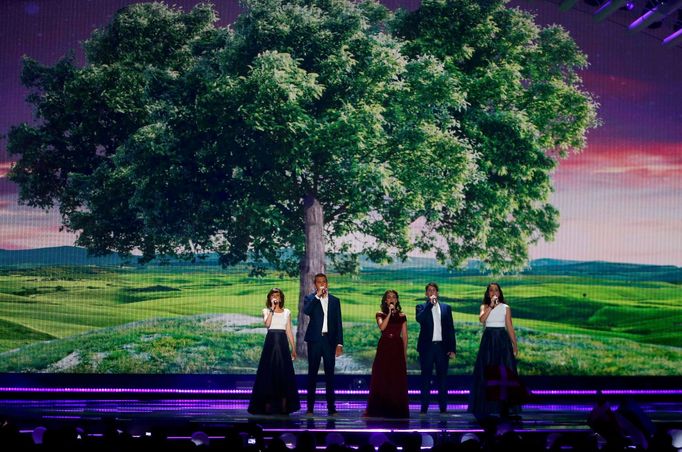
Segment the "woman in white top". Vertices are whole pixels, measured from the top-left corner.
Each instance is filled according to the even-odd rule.
[[[268,331],[265,339],[248,409],[250,414],[288,414],[300,410],[300,403],[293,365],[292,361],[296,359],[294,336],[292,331],[291,314],[290,310],[284,308],[285,296],[281,289],[275,288],[269,291],[266,300],[266,306],[262,311],[264,323]]]
[[[505,301],[504,296],[498,283],[490,283],[486,289],[480,309],[479,320],[485,327],[474,367],[473,382],[470,394],[468,411],[473,413],[479,419],[494,415],[504,418],[518,413],[522,402],[526,395],[526,390],[518,378],[516,360],[518,353],[517,339],[513,328],[511,310]]]

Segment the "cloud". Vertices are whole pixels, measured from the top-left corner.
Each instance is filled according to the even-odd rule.
[[[641,102],[646,101],[658,95],[660,90],[656,83],[647,82],[641,79],[637,79],[620,75],[607,74],[592,69],[581,73],[581,77],[587,89],[592,92],[598,93],[600,99],[615,98],[628,102]]]
[[[682,265],[682,210],[679,205],[682,194],[682,163],[675,151],[681,146],[665,143],[657,143],[650,145],[623,142],[604,145],[597,144],[584,154],[575,157],[573,162],[560,168],[554,176],[556,190],[550,202],[560,211],[560,226],[553,243],[540,243],[530,251],[533,258],[545,257],[581,260],[601,260],[637,263]]]
[[[59,213],[54,209],[47,212],[39,209],[18,205],[16,193],[12,194],[4,194],[0,198],[0,216],[3,220],[0,224],[0,249],[20,249],[37,248],[49,246],[74,245],[76,234],[60,231],[61,219]]]
[[[596,260],[603,261],[682,266],[682,219],[672,220],[666,219],[636,220],[630,223],[617,221],[603,221],[593,218],[582,218],[562,221],[554,242],[549,243],[541,242],[530,250],[532,259],[548,257],[562,259],[592,261]]]
[[[59,246],[73,246],[77,235],[60,231],[58,226],[39,227],[41,226],[29,227],[3,224],[0,239],[0,249],[10,250],[25,249],[29,249]]]
[[[12,167],[12,166],[14,162],[8,161],[4,161],[6,162],[0,162],[0,178],[6,178],[7,175]]]
[[[12,166],[13,162],[0,162],[0,196],[16,194],[18,191],[18,186],[7,178],[7,175]]]
[[[573,156],[562,162],[554,175],[554,180],[558,189],[579,189],[590,190],[596,187],[612,186],[624,189],[654,185],[671,189],[682,189],[682,143],[670,142],[659,142],[647,143],[628,140],[616,140],[602,141],[594,140],[583,153]]]

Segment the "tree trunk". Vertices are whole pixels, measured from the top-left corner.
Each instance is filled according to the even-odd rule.
[[[305,243],[305,253],[300,262],[300,286],[299,295],[298,326],[296,336],[297,355],[303,358],[307,357],[307,348],[304,342],[305,333],[310,319],[303,312],[303,298],[314,291],[314,276],[319,273],[325,273],[324,219],[322,206],[313,194],[307,194],[304,199]]]

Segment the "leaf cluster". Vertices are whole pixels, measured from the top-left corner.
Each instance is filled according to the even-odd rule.
[[[215,10],[203,4],[186,13],[158,2],[135,4],[120,10],[106,27],[96,30],[85,45],[88,64],[78,68],[70,55],[50,68],[27,58],[21,80],[31,91],[28,101],[35,106],[36,124],[19,124],[10,130],[8,150],[19,157],[9,177],[20,186],[20,201],[37,208],[59,208],[65,229],[79,233],[78,243],[97,254],[142,252],[144,261],[159,255],[198,256],[215,250],[225,266],[250,259],[257,274],[269,263],[290,274],[297,273],[305,248],[304,198],[315,198],[323,207],[326,251],[348,257],[338,267],[354,271],[360,251],[378,262],[405,257],[413,250],[435,250],[439,259],[454,267],[475,256],[493,270],[511,270],[526,263],[529,243],[551,238],[558,227],[558,211],[548,202],[552,188],[550,176],[560,158],[584,147],[587,130],[598,125],[595,99],[582,89],[579,74],[588,61],[561,27],[540,28],[528,14],[497,1],[425,0],[417,11],[393,13],[374,1],[322,0],[246,0],[244,13],[229,27],[217,27]]]

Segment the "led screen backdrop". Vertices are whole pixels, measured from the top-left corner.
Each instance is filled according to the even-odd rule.
[[[561,24],[586,55],[591,65],[579,72],[585,90],[596,100],[600,125],[590,128],[583,151],[569,154],[551,173],[552,193],[548,201],[560,212],[553,240],[540,240],[529,247],[529,264],[519,272],[486,271],[475,257],[454,271],[438,263],[434,256],[439,245],[390,263],[374,263],[363,254],[355,266],[328,260],[330,291],[341,299],[346,353],[337,362],[338,373],[370,374],[379,332],[373,320],[385,289],[397,290],[408,321],[408,366],[410,374],[418,374],[416,305],[424,300],[424,286],[431,281],[438,282],[442,299],[454,307],[458,354],[450,366],[450,374],[471,373],[481,333],[477,314],[487,283],[498,280],[512,311],[520,348],[519,368],[522,375],[577,376],[673,376],[682,374],[682,314],[678,289],[682,278],[682,177],[682,84],[682,47],[661,47],[659,31],[627,32],[628,20],[635,20],[637,11],[621,11],[599,24],[592,20],[587,4],[562,13],[557,2],[515,2],[509,5],[534,13],[537,25]],[[8,152],[8,137],[3,137],[0,159],[0,373],[134,373],[254,374],[265,332],[260,315],[268,290],[281,287],[298,326],[299,278],[264,262],[254,268],[251,252],[246,262],[222,264],[215,253],[193,261],[159,257],[141,266],[136,257],[91,256],[74,242],[78,235],[64,230],[57,208],[48,212],[18,203],[20,187],[7,176],[19,156]],[[23,54],[49,67],[71,51],[77,67],[85,64],[83,42],[108,23],[117,10],[133,2],[117,0],[59,2],[10,0],[0,4],[1,95],[0,129],[4,135],[21,122],[34,123],[27,87],[20,80]],[[218,28],[232,23],[241,12],[237,2],[217,2]],[[340,249],[342,241],[355,251],[373,251],[362,237],[349,236],[327,245],[328,251]],[[386,6],[416,10],[418,2],[385,2]],[[173,1],[188,12],[199,2]],[[306,359],[296,360],[296,372],[306,374]],[[148,162],[141,168],[153,175],[156,165]],[[411,225],[412,234],[424,225],[418,221]],[[169,208],[169,225],[175,214]]]

